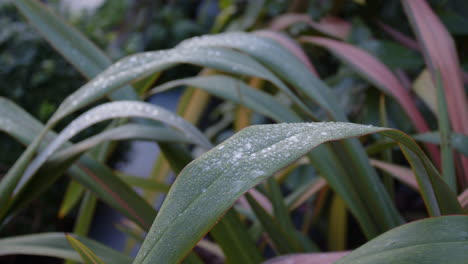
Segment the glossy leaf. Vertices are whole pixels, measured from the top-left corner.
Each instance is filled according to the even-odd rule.
[[[149,228],[151,221],[155,218],[155,213],[154,209],[126,184],[116,176],[112,172],[109,168],[89,156],[85,154],[79,160],[77,164],[71,166],[67,172],[72,177],[78,182],[91,190],[110,205],[118,210],[144,228]],[[21,143],[25,145],[30,144],[33,139],[43,128],[42,124],[22,109],[7,99],[0,98],[0,123],[5,124],[0,126],[0,130],[4,131]],[[26,205],[44,192],[61,174],[66,168],[61,171],[54,170],[47,174],[39,174],[36,181],[25,186],[24,191],[19,192],[14,198],[10,206],[2,206],[0,210],[10,211],[12,213]],[[17,184],[6,176],[0,183],[0,199],[7,201],[11,198],[6,191],[12,191]],[[43,149],[56,137],[56,134],[49,132],[41,143],[40,148]],[[32,187],[31,191],[27,190]]]
[[[302,37],[301,40],[308,43],[312,43],[318,45],[331,51],[354,69],[360,73],[376,86],[382,90],[383,92],[392,96],[399,102],[418,130],[422,132],[428,131],[428,127],[426,122],[420,112],[416,107],[415,103],[408,91],[403,86],[393,73],[383,64],[367,52],[361,49],[346,43],[330,39],[318,37]]]
[[[180,86],[185,85],[202,89],[211,94],[222,98],[245,106],[278,122],[297,122],[301,120],[295,113],[285,106],[282,106],[278,100],[262,91],[254,89],[243,82],[237,79],[231,77],[220,75],[213,75],[209,76],[203,76],[190,78],[180,79],[168,82],[157,87],[152,90],[152,93],[160,92]]]
[[[158,127],[146,125],[129,124],[106,130],[96,135],[92,136],[65,149],[58,152],[51,157],[51,160],[57,162],[57,160],[64,161],[78,156],[92,148],[107,141],[124,140],[141,140],[161,142],[195,143],[195,140],[177,131],[163,127]]]
[[[402,220],[386,192],[375,171],[368,162],[367,156],[362,147],[355,139],[343,141],[336,153],[331,153],[329,149],[323,148],[313,158],[312,164],[322,170],[328,181],[336,183],[333,188],[341,188],[339,192],[359,221],[366,234],[370,238],[383,231],[401,224]],[[310,99],[326,110],[334,121],[348,121],[345,113],[336,101],[336,97],[326,85],[312,74],[299,59],[275,41],[245,33],[226,33],[212,36],[205,36],[184,41],[179,46],[192,48],[201,47],[228,47],[242,51],[254,57],[267,66],[273,72],[293,86],[298,93],[306,100]],[[354,172],[351,176],[345,168],[344,161],[353,167]],[[336,154],[348,153],[350,158],[337,159]],[[358,198],[358,192],[362,198]]]
[[[46,256],[81,261],[80,257],[70,245],[67,240],[66,235],[62,233],[43,233],[38,234],[19,236],[0,239],[0,255],[26,254],[29,255]],[[80,240],[80,242],[93,251],[106,263],[126,264],[131,263],[132,259],[129,257],[121,253],[90,239],[74,235],[75,238]]]
[[[128,101],[120,101],[102,104],[89,110],[73,121],[34,159],[25,171],[21,181],[26,181],[35,174],[38,170],[53,154],[56,151],[66,142],[81,131],[92,125],[102,121],[115,118],[130,117],[140,117],[164,122],[179,129],[184,132],[187,137],[193,137],[196,142],[208,149],[212,146],[199,130],[178,116],[164,109],[147,103]]]
[[[407,157],[415,168],[428,209],[434,215],[462,212],[456,197],[440,178],[436,170],[422,151],[408,136],[396,130],[345,123],[332,123],[301,123],[253,126],[243,130],[186,166],[176,179],[137,256],[135,263],[151,263],[155,261],[167,263],[176,263],[181,260],[229,207],[246,191],[277,171],[308,153],[312,149],[325,142],[378,132],[394,139],[401,143]]]
[[[442,263],[453,264],[466,262],[468,255],[466,251],[468,244],[468,216],[457,215],[459,216],[449,216],[437,217],[418,221],[407,224],[389,231],[385,233],[355,250],[345,257],[339,260],[336,264],[344,263],[349,264],[360,263],[358,264],[377,263],[387,264],[394,263],[418,263],[422,264],[437,263]]]
[[[115,63],[85,85],[72,94],[67,97],[56,112],[49,121],[50,124],[54,124],[65,116],[91,103],[127,83],[147,76],[158,71],[162,71],[181,63],[188,63],[211,68],[230,73],[260,77],[269,80],[282,86],[280,81],[265,68],[260,64],[248,56],[232,50],[221,48],[186,47],[186,48],[179,47],[174,49],[142,53],[129,56]],[[288,89],[282,89],[287,93]],[[291,92],[289,96],[294,96]],[[299,104],[301,100],[296,100]]]

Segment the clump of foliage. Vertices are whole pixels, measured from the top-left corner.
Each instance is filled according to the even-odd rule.
[[[338,3],[317,8],[312,16],[293,13],[272,17],[267,25],[258,18],[269,15],[263,1],[248,1],[241,16],[236,11],[240,3],[224,1],[212,33],[226,32],[187,39],[170,49],[130,55],[114,63],[88,40],[33,0],[18,0],[14,3],[24,15],[34,21],[39,31],[91,81],[67,97],[44,125],[10,100],[1,98],[1,129],[28,147],[0,182],[0,216],[6,222],[42,193],[64,173],[72,179],[63,207],[74,206],[83,195],[80,212],[73,234],[43,233],[0,239],[3,254],[30,253],[92,263],[201,263],[217,260],[233,263],[300,263],[316,260],[320,263],[380,263],[412,262],[461,263],[467,259],[465,249],[468,243],[467,188],[468,163],[466,144],[468,112],[462,72],[453,38],[425,0],[403,1],[398,8],[411,25],[416,41],[384,23],[376,24],[401,44],[372,43],[371,33],[362,21],[349,22],[337,17],[337,10],[360,9],[356,4],[343,7]],[[159,142],[162,152],[149,179],[141,179],[112,170],[104,163],[116,140],[144,139]],[[129,237],[128,249],[141,242],[137,257],[115,251],[86,237],[97,197],[129,218],[119,226]],[[416,190],[422,199],[426,211],[418,222],[405,223],[413,218],[403,215],[395,203],[403,185]],[[187,87],[177,113],[143,102],[145,98],[179,86]],[[195,126],[211,96],[220,97],[224,102],[218,109],[226,116],[203,133]],[[166,81],[159,79],[160,73],[180,64],[193,64],[203,69],[197,76]],[[367,243],[349,253],[347,243],[350,218],[355,222]],[[78,142],[72,141],[81,131],[105,120],[113,120],[106,130]],[[111,100],[90,108],[57,133],[52,130],[66,117],[106,97]],[[317,55],[308,56],[304,49],[312,44],[306,51],[325,57],[336,56],[335,69],[313,67]],[[409,61],[384,57],[390,51],[408,53]],[[308,3],[294,0],[288,11],[308,10]],[[152,208],[158,193],[166,195],[161,208]],[[412,74],[421,71],[412,93],[408,89]],[[167,181],[170,170],[178,176],[172,184]],[[313,28],[311,32],[292,29],[299,25]],[[223,139],[229,131],[237,132],[227,140]],[[362,97],[357,101],[349,100],[356,93]],[[132,187],[142,188],[145,192],[139,195]],[[248,33],[240,32],[256,28],[263,29]],[[291,30],[292,38],[280,31]]]

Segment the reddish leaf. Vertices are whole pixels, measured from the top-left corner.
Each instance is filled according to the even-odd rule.
[[[421,132],[425,132],[429,131],[428,126],[421,113],[417,108],[413,99],[407,89],[405,89],[397,78],[386,66],[364,50],[343,42],[321,37],[302,37],[301,40],[305,42],[313,43],[329,50],[349,64],[375,85],[395,98],[401,105],[414,124],[417,130]],[[439,164],[439,157],[437,149],[435,146],[428,145],[429,150],[436,163]]]
[[[318,74],[308,57],[298,44],[292,39],[283,34],[274,31],[262,30],[261,31],[257,31],[254,33],[260,36],[270,38],[276,41],[287,49],[302,61],[311,72],[316,76],[318,76]]]
[[[413,172],[410,168],[408,168],[385,162],[377,160],[371,159],[370,161],[372,166],[373,166],[389,173],[394,177],[407,185],[417,191],[419,191],[419,187]]]
[[[462,74],[454,42],[449,33],[438,18],[431,9],[425,0],[413,0],[411,1],[402,1],[406,13],[411,23],[422,49],[425,60],[434,77],[437,72],[440,72],[447,102],[448,110],[452,127],[454,131],[468,136],[468,105],[462,81]],[[465,177],[465,184],[468,184],[468,158],[460,155]]]
[[[420,49],[419,45],[416,41],[400,32],[388,25],[384,23],[380,22],[378,22],[378,24],[382,29],[396,40],[406,47],[416,51],[419,51]]]
[[[346,39],[351,29],[351,24],[348,22],[337,17],[327,16],[323,18],[318,22],[313,21],[308,15],[300,14],[285,14],[274,19],[271,25],[271,28],[278,31],[283,30],[292,25],[298,23],[304,23],[308,25],[314,29],[324,34],[340,39]]]

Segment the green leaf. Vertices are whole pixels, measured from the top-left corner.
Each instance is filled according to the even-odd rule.
[[[422,0],[419,1],[402,1],[403,7],[418,41],[421,46],[426,64],[431,73],[432,79],[436,87],[443,88],[443,92],[445,96],[446,109],[440,109],[444,104],[440,104],[440,99],[438,103],[439,111],[439,115],[447,111],[450,119],[440,115],[439,125],[446,126],[450,121],[451,129],[455,132],[468,135],[468,103],[462,80],[462,72],[454,40],[426,1]],[[465,185],[468,183],[468,158],[462,155],[458,155],[462,169],[462,172],[458,180]],[[449,130],[446,128],[440,128],[441,136],[446,137],[441,141],[443,146],[449,139],[444,130]],[[443,159],[449,161],[451,153],[447,153],[447,148]],[[450,164],[447,164],[444,169],[449,171],[449,175],[451,169]],[[448,180],[454,184],[455,180],[450,175]],[[441,90],[438,95],[442,93]]]
[[[142,53],[129,56],[115,63],[103,72],[69,96],[63,101],[59,108],[51,118],[48,123],[53,125],[67,115],[99,99],[118,88],[132,81],[140,79],[150,75],[155,72],[162,71],[181,63],[187,63],[215,69],[229,73],[260,77],[271,81],[283,87],[286,87],[276,77],[263,66],[247,55],[228,49],[222,48],[208,47],[192,48],[188,47],[184,48],[180,47],[174,49]]]
[[[104,262],[90,249],[85,245],[82,243],[77,239],[70,235],[66,235],[66,237],[71,246],[75,249],[76,252],[78,252],[85,264],[104,264]]]
[[[352,252],[347,256],[335,263],[339,264],[344,263],[349,264],[360,263],[358,264],[377,263],[387,264],[394,263],[416,263],[421,264],[438,263],[457,264],[466,262],[468,256],[466,252],[468,245],[468,216],[463,216],[448,216],[431,218],[410,223],[391,230],[374,239]]]
[[[0,239],[0,256],[7,255],[22,254],[42,256],[46,256],[81,261],[80,257],[70,245],[64,233],[43,233],[38,234],[19,236]],[[106,263],[126,264],[131,263],[132,259],[128,256],[125,255],[93,240],[74,235],[75,238],[80,240],[80,242],[93,251]]]
[[[58,51],[78,70],[87,78],[92,78],[101,72],[111,64],[111,60],[97,47],[81,33],[62,19],[48,9],[48,8],[38,1],[30,0],[19,0],[13,2],[20,11],[51,45]],[[130,86],[127,86],[110,95],[110,98],[114,100],[134,100],[139,98]]]
[[[458,133],[451,133],[451,145],[458,151],[466,156],[468,156],[468,136],[463,135]],[[430,132],[421,134],[415,135],[413,135],[414,139],[418,140],[418,141],[431,143],[436,144],[440,144],[440,136],[438,132]]]
[[[83,186],[72,180],[68,185],[60,208],[59,210],[58,217],[60,218],[64,218],[74,207],[79,201],[82,196],[83,196],[84,190]]]
[[[56,151],[66,142],[81,131],[92,125],[105,120],[122,117],[140,117],[164,122],[179,129],[188,137],[193,137],[196,142],[205,148],[209,149],[212,145],[199,130],[180,117],[162,108],[147,103],[131,101],[120,101],[102,104],[89,110],[73,121],[32,161],[25,171],[21,181],[28,181],[53,154]],[[19,187],[22,186],[20,181]]]
[[[90,137],[63,150],[59,151],[50,158],[52,162],[59,160],[62,162],[66,160],[71,159],[78,156],[92,148],[107,141],[113,140],[140,140],[164,142],[195,143],[194,139],[189,137],[186,135],[165,127],[158,127],[146,125],[129,124],[109,129],[96,135]]]
[[[288,82],[300,88],[300,92],[302,92],[308,97],[312,99],[326,110],[337,114],[344,118],[342,114],[338,109],[333,111],[333,106],[338,105],[330,91],[323,83],[310,73],[309,69],[294,55],[274,41],[269,39],[246,33],[234,32],[236,33],[226,33],[189,39],[182,42],[178,47],[192,48],[211,47],[227,47],[240,50],[250,55],[264,64],[273,72]],[[288,88],[274,80],[267,79],[288,95],[297,105],[302,106],[301,100],[295,95]],[[304,110],[308,111],[306,105]]]
[[[121,172],[116,172],[117,175],[125,182],[131,186],[143,189],[143,190],[155,192],[161,192],[166,193],[170,190],[170,185],[163,183],[158,182],[152,179],[148,179],[137,176],[128,175]]]
[[[353,213],[359,220],[361,226],[368,237],[373,237],[379,233],[401,224],[402,220],[379,179],[375,171],[368,162],[367,156],[362,147],[356,140],[344,140],[336,150],[337,154],[347,153],[351,159],[347,158],[340,161],[332,158],[333,154],[329,152],[327,154],[332,162],[326,166],[328,171],[323,172],[324,176],[338,178],[337,184],[341,189],[340,194],[346,201]],[[325,109],[335,121],[347,121],[346,115],[337,102],[334,94],[323,82],[313,75],[301,60],[273,40],[246,33],[225,33],[211,36],[205,36],[184,41],[178,46],[195,48],[206,47],[227,47],[247,53],[265,65],[274,73],[292,85],[302,98],[310,99]],[[324,160],[317,155],[313,161],[315,166]],[[273,82],[276,86],[287,94],[289,87],[282,87]],[[352,169],[345,169],[344,161],[352,165]],[[363,199],[359,202],[358,192]],[[300,103],[294,101],[298,106],[302,108]],[[353,182],[357,177],[359,184]],[[298,97],[289,95],[293,100]],[[352,176],[348,171],[353,171]],[[257,32],[261,36],[263,32]]]
[[[131,188],[119,178],[113,174],[109,168],[86,154],[80,158],[78,163],[70,167],[67,172],[74,179],[92,191],[109,204],[144,228],[148,229],[156,214],[154,209],[145,201]],[[9,100],[0,97],[0,129],[10,135],[23,144],[30,144],[36,134],[43,130],[43,125],[33,117]],[[4,214],[9,210],[10,214],[16,212],[40,195],[60,176],[63,170],[54,169],[53,171],[43,174],[39,173],[35,181],[30,182],[16,195],[11,203],[6,206],[0,207],[0,211],[4,210]],[[10,194],[16,185],[17,178],[11,178],[7,175],[0,182],[0,200],[6,203],[10,198]],[[43,149],[56,137],[55,133],[49,132],[39,146]]]
[[[244,224],[240,220],[238,215],[234,209],[230,209],[218,223],[213,228],[210,232],[210,234],[222,249],[226,257],[226,260],[230,263],[240,263],[253,264],[260,263],[263,258],[256,246],[254,241],[249,235]]]
[[[417,177],[423,191],[423,196],[430,212],[435,215],[454,213],[463,213],[456,197],[440,177],[434,167],[421,149],[405,134],[396,130],[345,123],[331,123],[301,123],[253,126],[245,129],[195,160],[184,168],[175,181],[138,254],[134,263],[152,263],[156,261],[164,263],[176,263],[181,260],[232,204],[245,192],[279,170],[296,160],[324,142],[379,132],[396,140],[402,145],[406,155],[415,167]]]
[[[150,93],[156,93],[171,89],[183,85],[199,88],[204,90],[211,94],[242,105],[266,116],[278,122],[297,122],[301,120],[297,115],[287,107],[283,105],[271,95],[249,86],[245,83],[237,79],[228,76],[220,75],[210,75],[190,78],[180,79],[168,82],[154,88]]]
[[[245,196],[249,204],[256,216],[263,229],[268,235],[272,242],[274,246],[275,251],[279,254],[285,254],[294,252],[299,251],[303,251],[300,245],[291,236],[276,220],[248,193]]]

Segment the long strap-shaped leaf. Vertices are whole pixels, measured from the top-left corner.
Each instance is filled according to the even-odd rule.
[[[431,72],[435,84],[441,79],[441,85],[445,93],[447,109],[450,117],[450,122],[454,131],[468,136],[468,103],[462,81],[462,73],[456,50],[455,44],[449,33],[431,9],[425,0],[414,0],[412,1],[402,1],[404,9],[421,46],[425,60]],[[463,180],[465,185],[468,185],[468,158],[460,155],[463,168]]]
[[[311,99],[328,111],[333,120],[346,122],[347,118],[330,90],[324,83],[314,76],[300,60],[286,49],[272,40],[246,33],[226,33],[210,36],[204,36],[183,41],[179,46],[184,47],[215,47],[220,46],[240,50],[252,56],[264,64],[274,73],[288,82],[300,93]],[[358,192],[364,201],[360,202],[364,212],[372,219],[362,226],[377,227],[377,233],[384,231],[401,224],[402,220],[379,179],[375,171],[370,165],[367,157],[361,145],[355,140],[346,140],[341,143],[338,153],[346,153],[350,158],[343,158],[336,167],[343,169],[344,163],[349,163],[353,168],[336,178],[347,183],[338,187],[348,186],[349,192],[345,190],[340,195],[356,196]],[[375,232],[368,232],[367,236],[371,237],[375,236]],[[351,178],[358,178],[359,180],[353,182]],[[354,175],[350,175],[349,171],[355,171]],[[336,177],[332,173],[327,177]],[[313,164],[317,167],[318,160]]]
[[[252,34],[236,32],[237,33],[226,33],[214,35],[210,35],[189,39],[182,42],[178,47],[192,48],[203,47],[227,47],[241,50],[251,55],[266,65],[279,76],[289,82],[303,88],[301,91],[314,100],[319,105],[329,112],[336,112],[332,108],[336,105],[335,100],[327,87],[310,73],[310,72],[299,59],[282,47],[271,40],[257,36]],[[303,68],[303,71],[296,71],[297,68]]]
[[[437,217],[413,222],[391,230],[357,249],[335,263],[340,264],[367,264],[380,263],[384,264],[399,263],[418,263],[422,264],[437,263],[444,263],[451,264],[466,263],[468,256],[466,249],[468,246],[468,216],[464,215],[458,215],[454,216],[449,216]]]
[[[80,155],[94,147],[107,141],[130,140],[141,140],[161,142],[174,142],[194,144],[196,143],[194,139],[190,138],[183,134],[165,127],[158,127],[146,125],[128,124],[106,130],[103,132],[88,138],[65,149],[54,154],[51,158],[51,162],[62,162],[68,159],[71,159]]]
[[[38,234],[19,236],[0,239],[0,255],[26,254],[30,255],[45,256],[81,261],[80,257],[69,244],[64,233],[43,233]],[[126,264],[131,263],[132,259],[125,255],[108,247],[93,240],[71,234],[83,244],[94,252],[106,263]]]
[[[429,160],[413,140],[400,131],[396,130],[345,123],[331,123],[301,123],[253,126],[243,130],[223,143],[203,155],[185,167],[173,185],[140,250],[134,263],[176,263],[182,259],[196,243],[214,224],[223,213],[245,192],[282,168],[293,162],[324,142],[359,136],[377,132],[395,139],[401,144],[414,168],[423,192],[423,197],[431,214],[437,215],[451,213],[463,213],[455,195],[442,180]]]
[[[352,68],[356,70],[383,92],[392,96],[399,102],[419,132],[425,132],[429,131],[429,128],[421,113],[417,108],[414,100],[396,77],[387,67],[365,51],[346,43],[330,39],[319,37],[301,37],[302,41],[311,43],[318,45],[331,51],[345,62],[349,64]],[[428,146],[435,161],[440,162],[439,152],[435,146]]]
[[[84,129],[102,121],[115,118],[132,117],[140,117],[164,122],[179,129],[190,138],[194,138],[195,141],[207,149],[211,147],[210,143],[198,129],[180,117],[164,109],[147,103],[130,101],[120,101],[116,102],[112,102],[100,105],[86,112],[69,124],[31,163],[25,171],[22,180],[25,181],[29,180],[54,152],[67,141]],[[20,183],[17,188],[21,187]]]
[[[125,84],[137,79],[142,78],[158,71],[162,71],[181,63],[187,63],[215,69],[226,72],[237,74],[255,76],[269,80],[281,86],[284,86],[272,73],[255,60],[244,54],[228,49],[222,48],[206,47],[194,48],[187,47],[167,50],[141,53],[129,56],[121,60],[114,64],[88,83],[66,98],[59,108],[49,121],[52,124],[60,120],[65,116],[80,108],[85,106],[111,92]]]
[[[253,89],[242,81],[228,76],[218,75],[211,75],[209,76],[203,76],[180,79],[168,82],[154,88],[150,93],[155,93],[160,92],[180,86],[184,85],[191,86],[202,89],[213,95],[218,96],[226,100],[232,101],[245,106],[274,120],[278,122],[298,122],[302,120],[295,113],[285,106],[282,105],[273,97],[264,92],[257,89]]]
[[[38,1],[32,0],[19,0],[13,2],[21,12],[40,33],[44,36],[46,40],[68,60],[77,69],[87,78],[92,78],[97,75],[110,65],[113,62],[97,47],[77,30],[62,19],[52,12],[45,6]],[[111,94],[109,98],[117,100],[135,100],[139,98],[130,86],[125,87]]]
[[[154,89],[153,92],[162,91],[184,84],[200,88],[222,98],[241,104],[255,111],[263,114],[278,122],[294,122],[301,121],[298,116],[287,107],[282,105],[271,96],[261,91],[248,86],[243,82],[227,76],[205,76],[182,79],[166,83]],[[368,211],[366,211],[365,203],[353,186],[351,180],[346,176],[346,172],[336,163],[340,162],[326,146],[319,146],[308,155],[312,163],[326,178],[329,183],[343,198],[347,203],[351,211],[358,220],[363,230],[369,238],[375,236],[379,233],[377,226],[373,221]]]
[[[68,174],[91,190],[110,205],[134,221],[142,227],[148,229],[156,214],[155,210],[132,189],[119,178],[113,174],[109,168],[89,156],[90,155],[84,154],[76,165],[72,165],[68,170]],[[0,98],[0,129],[12,136],[18,141],[26,145],[30,144],[34,137],[43,129],[43,125],[15,104],[8,100]],[[10,213],[20,208],[36,197],[42,194],[55,180],[61,174],[55,175],[58,171],[54,170],[51,174],[44,175],[38,179],[37,184],[32,184],[32,191],[25,190],[14,197],[13,203],[9,206],[2,206],[0,211],[4,213],[10,208]],[[16,185],[16,179],[8,178],[5,176],[0,183],[0,194],[1,204],[6,205],[10,198],[10,194]],[[44,149],[50,141],[56,138],[56,133],[49,132],[40,146],[40,149]]]
[[[81,257],[85,264],[105,264],[99,256],[88,247],[81,242],[76,238],[70,235],[65,236],[70,244]]]

